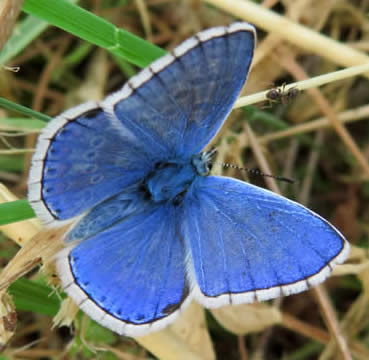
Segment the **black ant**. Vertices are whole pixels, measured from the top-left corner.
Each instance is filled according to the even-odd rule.
[[[276,102],[280,102],[285,105],[289,103],[295,98],[296,98],[300,91],[296,86],[289,88],[286,92],[285,88],[286,86],[285,82],[282,86],[274,88],[270,90],[266,93],[266,97],[269,101],[269,105],[271,106],[271,104]]]

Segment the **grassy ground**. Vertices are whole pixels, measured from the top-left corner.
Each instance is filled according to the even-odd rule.
[[[260,92],[281,86],[352,66],[369,63],[369,2],[365,0],[267,0],[263,1],[231,0],[71,0],[26,0],[21,9],[21,2],[2,0],[0,6],[0,199],[8,203],[0,205],[0,269],[4,269],[0,276],[0,359],[153,359],[266,359],[369,359],[369,261],[367,252],[369,232],[369,122],[369,71],[337,81],[329,80],[323,87],[315,88],[298,83],[296,88],[302,90],[291,99],[273,102],[256,100],[266,99]],[[138,70],[201,29],[232,23],[237,18],[257,25],[259,40],[251,73],[242,95],[259,94],[244,100],[248,105],[234,109],[214,143],[218,148],[218,160],[297,180],[292,184],[256,176],[249,178],[251,182],[270,188],[306,205],[326,218],[343,232],[353,246],[348,263],[335,269],[334,276],[317,289],[272,302],[205,311],[194,303],[170,329],[134,340],[118,336],[96,324],[77,309],[54,285],[59,284],[50,260],[60,246],[58,239],[63,230],[39,233],[40,226],[26,200],[29,163],[38,133],[47,120],[69,107],[91,99],[100,99],[118,88]],[[247,174],[236,169],[218,167],[213,172],[247,180]],[[70,324],[60,328],[54,324]]]

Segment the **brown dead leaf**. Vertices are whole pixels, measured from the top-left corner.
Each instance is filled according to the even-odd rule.
[[[42,261],[46,263],[50,262],[58,251],[62,249],[63,246],[61,240],[62,236],[66,230],[66,227],[41,232],[37,234],[24,245],[12,259],[3,270],[0,275],[0,291],[5,289],[12,283],[20,277],[26,274]]]
[[[192,303],[177,320],[177,321],[170,326],[170,329],[191,347],[195,351],[201,355],[203,359],[214,359],[215,356],[212,344],[208,331],[206,323],[204,308],[196,302],[192,302]]]
[[[68,298],[64,299],[57,314],[54,316],[53,321],[53,327],[70,326],[73,322],[73,321],[79,310],[79,308],[78,307],[70,297],[66,297]]]
[[[13,301],[10,295],[6,294],[5,291],[0,292],[0,352],[4,348],[9,340],[13,335],[15,331],[17,319],[16,315],[15,308]]]
[[[3,226],[0,229],[10,238],[22,246],[18,253],[13,257],[2,271],[0,275],[0,347],[5,346],[14,333],[16,324],[16,315],[14,305],[10,296],[6,293],[9,286],[20,277],[26,274],[42,262],[49,263],[55,255],[62,247],[62,243],[60,240],[67,227],[60,228],[56,230],[52,230],[39,232],[40,225],[37,222],[29,220]],[[0,188],[0,201],[9,201],[16,200],[10,192],[2,185]]]

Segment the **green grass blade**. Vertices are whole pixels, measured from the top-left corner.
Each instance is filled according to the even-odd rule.
[[[124,75],[128,78],[129,78],[136,74],[137,72],[135,67],[130,63],[124,59],[120,57],[116,56],[114,56],[114,59],[116,63],[119,67]]]
[[[12,131],[31,132],[40,131],[44,126],[45,128],[45,122],[37,119],[31,118],[16,118],[8,117],[6,118],[0,118],[0,130],[3,131]]]
[[[23,10],[83,39],[108,50],[115,55],[121,57],[138,66],[144,67],[151,63],[152,61],[165,54],[164,50],[126,31],[115,26],[109,22],[65,0],[26,0],[23,6]]]
[[[1,97],[0,98],[0,106],[13,111],[16,111],[23,114],[28,116],[33,117],[42,121],[48,122],[51,118],[50,117],[46,115],[28,108],[24,106],[20,105],[8,100]]]
[[[261,110],[257,108],[254,106],[247,106],[242,108],[243,111],[245,115],[245,119],[247,119],[247,121],[254,122],[261,122],[270,127],[271,129],[276,130],[284,130],[288,128],[288,123],[285,122],[275,115],[267,111]]]
[[[4,46],[0,53],[0,64],[5,64],[8,62],[21,52],[31,42],[43,31],[50,25],[47,22],[33,17],[28,17],[20,23],[15,29],[15,30]]]
[[[35,217],[35,214],[33,210],[26,199],[21,199],[23,200],[18,200],[4,203],[0,204],[0,225],[5,225],[10,223],[24,220]]]
[[[58,297],[49,286],[38,281],[34,281],[23,278],[20,278],[9,287],[9,292],[13,297],[14,304],[17,310],[31,311],[37,313],[51,316],[55,316],[59,309],[60,305],[60,301]]]
[[[16,172],[22,172],[24,169],[24,156],[20,155],[0,155],[0,167],[1,171]],[[1,154],[1,150],[0,149],[0,154]]]

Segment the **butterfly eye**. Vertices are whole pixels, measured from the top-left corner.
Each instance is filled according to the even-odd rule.
[[[210,165],[211,157],[214,152],[212,151],[208,151],[210,152],[204,152],[197,155],[192,158],[192,164],[196,171],[200,176],[205,176],[209,174],[211,168]]]

